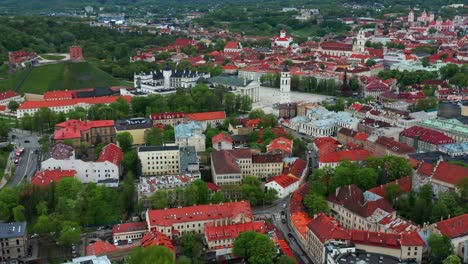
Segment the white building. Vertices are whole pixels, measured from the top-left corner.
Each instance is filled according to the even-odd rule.
[[[61,143],[57,143],[49,149],[45,159],[41,164],[41,170],[53,170],[57,169],[66,170],[76,170],[75,178],[84,183],[93,183],[102,184],[108,187],[118,187],[120,172],[121,174],[121,168],[120,164],[123,157],[123,153],[119,147],[112,143],[103,148],[97,161],[88,162],[75,158],[73,147]]]
[[[291,176],[283,175],[279,175],[281,176],[274,177],[267,181],[265,185],[266,188],[276,190],[278,193],[278,197],[280,198],[284,198],[295,191],[299,188],[299,179],[296,178]]]
[[[293,39],[291,36],[287,36],[286,33],[287,32],[283,29],[282,29],[279,36],[274,37],[273,41],[272,46],[280,46],[286,48],[288,48],[293,41]]]
[[[291,102],[290,92],[291,84],[291,78],[289,70],[287,65],[286,64],[281,73],[280,93],[280,104],[287,104]]]
[[[177,88],[190,88],[195,86],[200,78],[210,78],[210,73],[200,73],[196,71],[188,70],[172,70],[167,64],[165,69],[147,73],[134,74],[134,87],[140,92],[158,94],[166,94],[169,92],[175,92]]]
[[[190,146],[194,146],[197,152],[201,152],[205,151],[205,144],[206,138],[203,132],[203,127],[201,123],[192,121],[188,123],[183,123],[176,126],[174,130],[175,134],[175,142],[177,146],[183,147]]]
[[[314,109],[310,110],[307,116],[310,120],[310,122],[304,123],[300,123],[299,132],[304,133],[313,137],[322,137],[331,136],[335,134],[339,129],[343,127],[355,130],[357,129],[360,119],[353,117],[351,113],[343,112],[335,112],[329,111],[322,107]]]
[[[138,156],[141,162],[143,176],[166,175],[170,175],[189,174],[195,177],[199,177],[200,174],[197,153],[194,146],[183,147],[175,146],[142,146],[138,148]]]
[[[226,76],[218,76],[211,78],[207,81],[214,86],[220,85],[226,87],[231,92],[243,96],[247,96],[251,98],[253,102],[259,102],[259,91],[260,86],[259,82],[240,78],[236,77]]]

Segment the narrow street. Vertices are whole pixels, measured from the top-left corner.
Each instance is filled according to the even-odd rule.
[[[40,152],[39,135],[18,129],[14,129],[10,134],[10,139],[13,134],[15,136],[12,142],[15,143],[15,147],[13,153],[10,157],[11,166],[15,166],[13,163],[15,156],[16,151],[24,147],[24,151],[20,158],[19,163],[16,168],[15,175],[8,182],[7,186],[12,187],[16,186],[24,179],[30,180],[34,174],[39,168],[40,164],[39,158]]]

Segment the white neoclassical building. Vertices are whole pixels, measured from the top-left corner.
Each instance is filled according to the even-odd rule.
[[[214,87],[219,85],[223,86],[227,88],[232,92],[236,94],[248,96],[252,99],[252,102],[259,102],[259,90],[260,86],[259,82],[240,78],[236,77],[226,76],[216,76],[208,80]]]

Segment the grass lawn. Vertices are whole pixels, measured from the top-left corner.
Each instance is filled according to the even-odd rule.
[[[61,60],[65,58],[65,56],[59,55],[41,54],[43,55],[39,55],[44,59],[49,60]]]
[[[64,63],[47,65],[34,68],[19,90],[20,93],[28,93],[43,94],[44,92],[56,90],[72,90],[82,88],[86,88],[102,86],[109,86],[120,85],[119,81],[110,75],[87,62],[81,63]],[[16,73],[5,80],[0,80],[0,91],[12,90],[19,81],[24,70],[23,70]]]
[[[0,179],[2,179],[3,178],[5,174],[5,170],[6,166],[9,156],[10,152],[5,151],[1,150],[0,151]]]

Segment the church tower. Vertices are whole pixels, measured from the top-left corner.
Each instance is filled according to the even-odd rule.
[[[409,25],[412,25],[414,22],[414,13],[413,9],[411,9],[408,16],[408,21]]]
[[[357,34],[356,40],[353,47],[353,50],[357,52],[364,52],[365,50],[365,44],[367,39],[366,38],[363,30],[359,30],[358,35]]]
[[[170,79],[172,74],[172,70],[169,65],[166,65],[163,70],[164,83],[163,84],[164,89],[170,89]]]
[[[287,65],[286,64],[281,73],[280,88],[280,104],[286,104],[291,102],[290,95],[291,79],[289,70]]]

